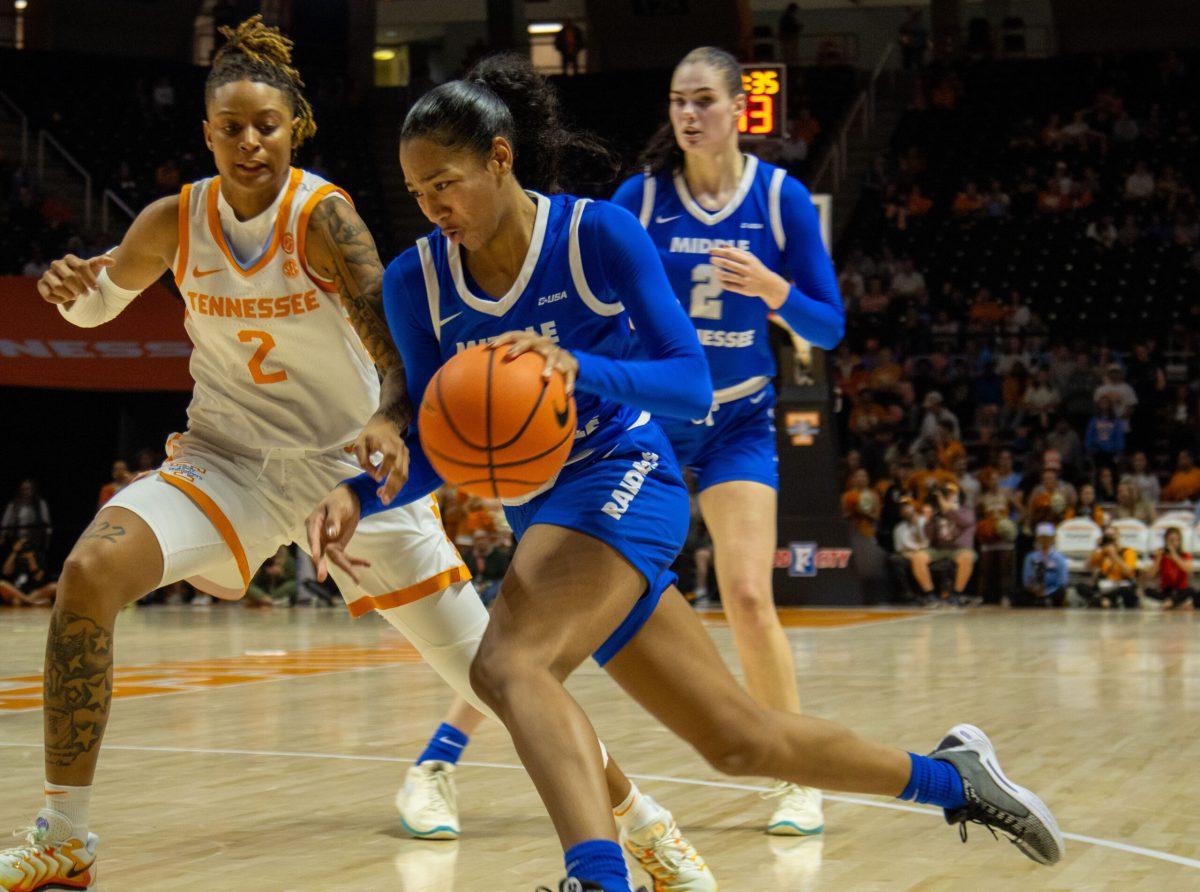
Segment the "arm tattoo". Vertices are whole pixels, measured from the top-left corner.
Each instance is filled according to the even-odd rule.
[[[80,539],[99,539],[115,544],[117,539],[125,535],[125,528],[121,525],[116,525],[96,519],[84,532]]]
[[[358,334],[384,380],[380,411],[403,429],[413,414],[404,383],[402,359],[392,340],[386,321],[382,293],[383,268],[374,242],[365,225],[347,201],[331,198],[319,203],[313,213],[310,224],[323,238],[342,302]]]
[[[112,630],[101,626],[91,618],[67,611],[55,610],[51,617],[46,654],[44,680],[45,755],[48,764],[71,768],[79,759],[96,758],[88,755],[98,747],[106,726],[111,701],[113,660],[112,647],[113,639]]]

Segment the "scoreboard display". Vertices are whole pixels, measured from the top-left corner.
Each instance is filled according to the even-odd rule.
[[[742,65],[742,78],[746,99],[746,108],[738,122],[738,130],[743,138],[782,138],[786,128],[786,65]]]

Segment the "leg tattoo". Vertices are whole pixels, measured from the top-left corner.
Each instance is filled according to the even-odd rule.
[[[52,614],[47,646],[44,680],[45,751],[47,764],[68,768],[97,748],[105,730],[111,701],[113,661],[112,647],[113,637],[112,629],[103,627],[91,618],[73,612],[57,610]]]

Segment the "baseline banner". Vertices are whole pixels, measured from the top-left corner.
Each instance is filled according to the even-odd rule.
[[[96,328],[79,328],[68,323],[38,295],[35,278],[0,275],[0,386],[51,388],[103,391],[191,391],[193,384],[188,367],[192,346],[183,326],[183,305],[166,287],[156,283],[140,295],[116,319]]]

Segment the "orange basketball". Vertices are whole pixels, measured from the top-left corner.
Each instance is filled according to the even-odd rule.
[[[495,351],[482,344],[460,352],[441,367],[428,384],[419,412],[418,425],[422,446],[433,467],[443,479],[470,494],[490,498],[514,498],[537,490],[558,473],[572,448],[576,426],[576,411],[573,398],[567,395],[565,377],[556,371],[549,379],[543,378],[544,357],[530,352],[505,362],[506,347]]]

